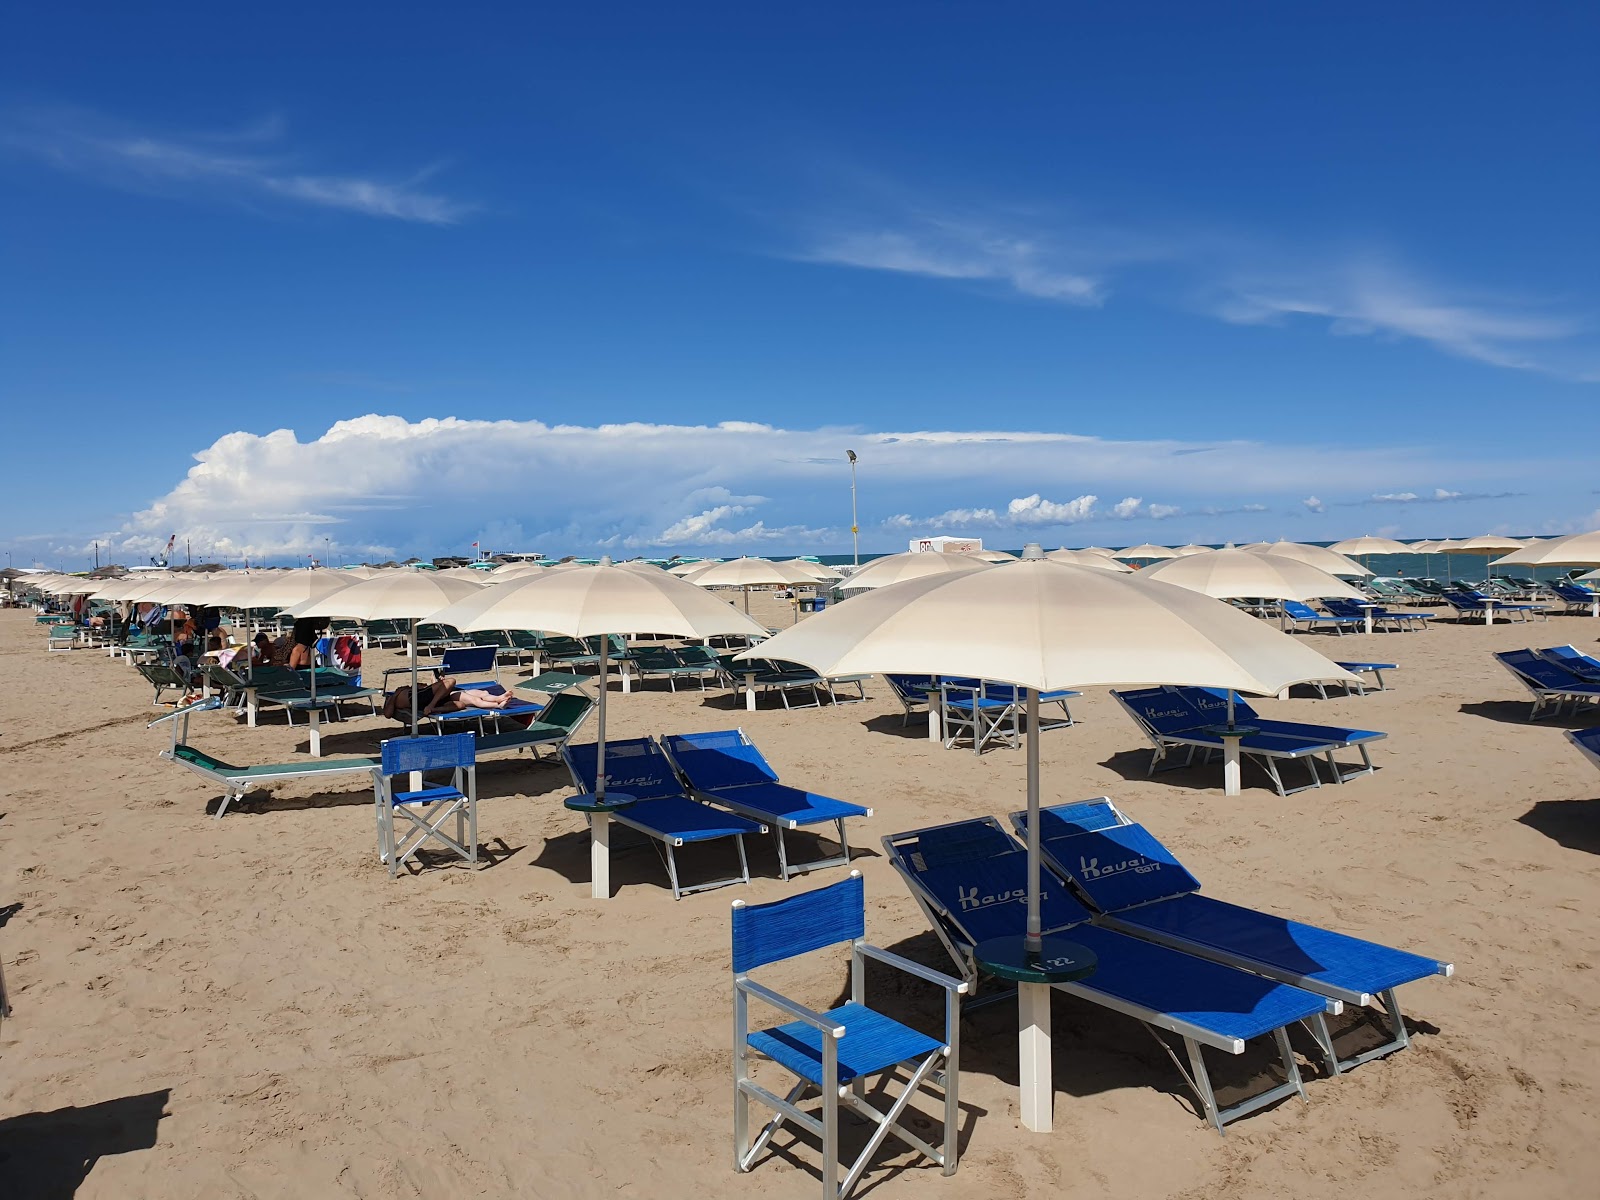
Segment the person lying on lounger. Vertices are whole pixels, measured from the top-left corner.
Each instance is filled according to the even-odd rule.
[[[419,716],[426,716],[472,709],[501,710],[518,703],[517,697],[497,685],[484,689],[461,689],[453,677],[445,677],[420,690],[417,699]],[[411,687],[404,684],[389,695],[384,704],[384,715],[393,719],[403,720],[408,717],[411,707]]]

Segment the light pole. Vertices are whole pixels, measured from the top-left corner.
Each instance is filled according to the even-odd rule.
[[[847,450],[846,454],[850,465],[851,475],[852,522],[851,530],[853,541],[853,560],[855,568],[859,568],[859,533],[857,515],[856,469],[857,455],[853,450]]]

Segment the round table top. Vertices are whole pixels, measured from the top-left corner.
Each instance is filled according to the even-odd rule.
[[[1256,727],[1236,724],[1232,725],[1221,724],[1203,727],[1202,732],[1225,738],[1232,737],[1242,738],[1254,735],[1261,731]]]
[[[607,792],[603,799],[591,793],[580,794],[567,797],[563,802],[565,807],[570,810],[592,813],[607,813],[631,806],[635,801],[635,797],[623,793]]]
[[[1012,935],[987,940],[977,945],[973,953],[974,960],[980,968],[998,978],[1018,983],[1055,983],[1076,981],[1092,974],[1097,969],[1097,956],[1087,948],[1064,938],[1047,935],[1042,938],[1040,951],[1029,951],[1024,936]]]

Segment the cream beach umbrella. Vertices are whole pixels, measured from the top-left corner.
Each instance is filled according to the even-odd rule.
[[[1214,548],[1209,546],[1205,546],[1196,544],[1189,544],[1175,549],[1173,554],[1177,557],[1187,557],[1202,554],[1211,553]]]
[[[1337,576],[1366,577],[1373,575],[1371,570],[1337,552],[1324,547],[1284,541],[1259,546],[1241,548],[1245,553],[1269,553],[1275,556],[1291,558]]]
[[[429,618],[465,631],[512,628],[538,629],[577,638],[600,637],[594,841],[593,850],[593,893],[596,898],[609,898],[605,757],[609,636],[643,629],[688,639],[732,634],[760,638],[767,630],[717,597],[666,572],[629,571],[602,558],[600,565],[527,579],[484,590],[432,614]]]
[[[959,552],[983,562],[997,564],[1016,561],[1018,556],[1005,552],[988,549]]]
[[[1530,544],[1509,552],[1490,565],[1523,566],[1600,566],[1600,530],[1558,537]]]
[[[1365,601],[1365,595],[1327,572],[1294,559],[1240,550],[1220,550],[1204,555],[1168,560],[1146,568],[1142,578],[1160,580],[1219,599],[1264,599],[1304,601],[1326,597],[1335,597]]]
[[[1451,544],[1451,552],[1491,559],[1511,554],[1526,548],[1525,541],[1497,535],[1482,535],[1477,537],[1459,540]],[[1486,564],[1486,568],[1492,576],[1493,562]]]
[[[873,560],[858,570],[843,578],[840,585],[845,590],[874,589],[919,578],[966,574],[994,569],[992,565],[966,555],[937,553],[906,552]]]
[[[1171,548],[1146,543],[1113,552],[1113,557],[1125,560],[1158,560],[1171,558],[1176,556],[1177,552]]]
[[[1409,547],[1405,544],[1386,537],[1372,536],[1363,536],[1334,543],[1328,548],[1337,553],[1346,555],[1401,554],[1409,552]]]
[[[697,559],[676,563],[666,568],[669,574],[681,577],[692,573],[711,563],[718,561],[714,559]]]
[[[820,563],[805,559],[799,558],[790,560],[786,560],[781,564],[810,574],[812,578],[818,582],[830,582],[843,578],[843,574],[838,570]]]
[[[417,691],[418,687],[417,624],[436,611],[485,589],[484,580],[449,575],[436,571],[396,571],[359,581],[289,609],[295,617],[337,617],[364,621],[381,620],[406,620],[408,624],[409,659],[411,682],[411,709],[410,734],[416,736],[418,721]],[[311,694],[315,695],[315,673],[313,669]]]
[[[724,562],[711,564],[702,569],[682,576],[685,581],[699,587],[738,587],[742,589],[744,613],[749,614],[749,589],[753,586],[811,584],[816,581],[810,573],[787,564],[754,557],[742,557]]]
[[[1044,556],[1049,560],[1074,565],[1126,574],[1134,574],[1133,568],[1105,554],[1073,550],[1063,548],[1048,553]]]
[[[1010,683],[1026,690],[1027,721],[1028,893],[1026,952],[1041,955],[1040,894],[1038,692],[1089,686],[1187,684],[1272,695],[1296,683],[1356,678],[1302,642],[1217,600],[1167,583],[1042,560],[1032,546],[1022,562],[1000,569],[925,578],[881,589],[823,613],[738,656],[775,657],[807,664],[820,674],[947,674]],[[1041,1132],[1050,1128],[1050,1076],[1048,1052],[1022,1055],[1024,1121]],[[1049,989],[1028,984],[1019,991],[1024,1047],[1048,1047]],[[1227,791],[1237,790],[1237,738],[1228,738]]]

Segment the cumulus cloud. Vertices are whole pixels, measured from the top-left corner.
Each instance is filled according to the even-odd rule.
[[[1314,513],[1321,513],[1325,511],[1326,507],[1325,503],[1319,498],[1315,496],[1308,496],[1300,502],[1305,508]]]
[[[602,548],[757,548],[769,553],[849,548],[850,496],[846,447],[858,451],[863,547],[890,548],[905,532],[1027,531],[1104,522],[1109,529],[1168,520],[1188,521],[1195,536],[1211,533],[1200,518],[1265,510],[1260,498],[1301,496],[1306,485],[1376,496],[1394,479],[1447,473],[1423,452],[1370,447],[1353,456],[1342,448],[1243,441],[1190,444],[1175,440],[1116,440],[1042,431],[791,429],[744,421],[714,425],[620,424],[588,426],[370,415],[338,422],[319,435],[303,438],[290,430],[230,433],[198,452],[187,477],[119,523],[54,542],[64,549],[96,540],[131,559],[157,551],[173,532],[190,539],[197,553],[266,558],[325,552],[386,557],[465,550],[475,540],[489,549],[582,553]],[[1447,466],[1452,479],[1512,479],[1551,466],[1496,460]],[[1204,541],[1240,532],[1231,524]]]

